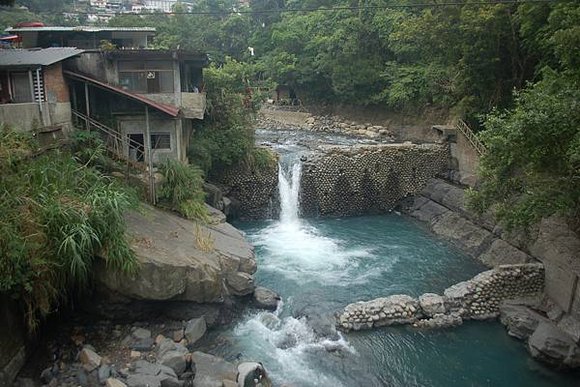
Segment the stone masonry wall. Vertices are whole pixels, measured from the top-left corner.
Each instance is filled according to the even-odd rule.
[[[417,194],[424,187],[428,180],[446,168],[448,159],[448,149],[445,145],[435,144],[416,145],[409,143],[402,144],[362,145],[345,147],[337,146],[321,147],[303,163],[301,186],[301,210],[303,216],[349,216],[372,213],[382,213],[390,211],[403,198]]]
[[[469,280],[456,284],[445,290],[443,296],[431,293],[424,294],[417,299],[406,295],[396,295],[365,302],[359,302],[346,306],[343,312],[338,315],[337,324],[338,328],[346,331],[368,329],[396,324],[413,324],[419,327],[441,327],[461,324],[464,319],[485,319],[498,317],[500,303],[507,299],[536,296],[543,291],[544,283],[544,270],[542,264],[532,263],[533,264],[504,265],[481,273]]]
[[[278,183],[278,166],[276,161],[266,166],[257,167],[248,165],[241,163],[237,166],[224,171],[220,176],[212,177],[212,182],[216,184],[222,191],[224,196],[231,200],[231,204],[230,215],[245,220],[264,219],[273,217],[272,211],[275,208],[274,203],[277,197]]]

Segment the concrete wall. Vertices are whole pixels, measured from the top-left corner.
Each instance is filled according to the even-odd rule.
[[[448,163],[448,149],[446,145],[430,144],[417,145],[411,144],[389,144],[381,145],[338,147],[327,147],[316,153],[303,163],[301,187],[301,212],[307,216],[319,215],[328,216],[350,216],[371,213],[382,213],[392,210],[401,199],[417,194],[425,185],[430,178],[443,171]]]
[[[183,161],[185,157],[182,153],[182,146],[180,147],[182,136],[182,126],[180,120],[156,118],[151,116],[150,121],[150,134],[161,133],[168,133],[171,137],[171,149],[157,149],[153,150],[152,158],[154,163],[158,163],[162,162],[168,158],[178,159]],[[146,122],[144,116],[133,116],[129,117],[118,117],[119,128],[122,134],[123,138],[127,138],[127,134],[145,134]],[[127,144],[125,146],[125,154],[128,155],[129,150]],[[145,148],[148,148],[147,143]]]
[[[79,72],[110,84],[118,84],[118,76],[117,67],[115,62],[107,59],[105,53],[97,51],[93,52],[85,52],[70,62],[69,68],[73,71]]]
[[[42,107],[45,114],[42,114],[38,103],[5,104],[0,106],[0,123],[8,124],[18,130],[25,131],[29,131],[39,127],[53,125],[63,125],[67,131],[71,126],[71,107],[70,102],[57,102],[55,103],[43,102]]]
[[[457,131],[455,138],[455,142],[451,142],[450,145],[451,156],[455,163],[456,163],[457,173],[454,180],[463,185],[474,186],[477,181],[477,170],[479,163],[479,156],[478,154],[465,136],[461,132]]]

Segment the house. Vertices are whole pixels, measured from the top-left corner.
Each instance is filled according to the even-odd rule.
[[[66,61],[82,54],[82,50],[76,48],[65,47],[61,48],[31,49],[0,49],[0,124],[7,124],[21,130],[29,130],[52,126],[57,126],[68,130],[71,126],[71,105],[68,85],[64,78],[63,67]]]
[[[37,44],[47,47],[63,44],[76,44],[86,49],[67,62],[62,73],[67,82],[70,95],[70,112],[75,126],[99,131],[109,148],[124,158],[147,165],[159,163],[168,158],[187,161],[187,149],[194,125],[194,120],[203,120],[206,106],[205,94],[203,90],[203,68],[209,64],[207,54],[180,50],[149,50],[147,42],[154,32],[155,28],[32,27],[7,29],[10,33],[19,35],[25,47]]]
[[[154,164],[169,157],[183,161],[187,161],[187,147],[193,131],[194,120],[203,120],[206,103],[203,88],[202,68],[208,65],[208,55],[177,50],[115,50],[110,52],[96,51],[88,51],[70,63],[64,73],[71,84],[73,107],[73,115],[83,121],[89,118],[106,124],[123,143],[118,145],[126,157],[138,162],[148,162],[150,156]]]

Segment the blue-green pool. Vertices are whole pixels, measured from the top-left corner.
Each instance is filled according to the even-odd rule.
[[[304,220],[295,218],[278,221],[236,223],[256,247],[258,263],[257,284],[273,289],[283,297],[284,305],[275,313],[254,311],[230,328],[218,333],[226,344],[215,349],[216,354],[230,358],[262,361],[277,385],[301,386],[580,386],[577,376],[556,373],[531,360],[523,344],[507,335],[503,326],[496,322],[468,322],[459,328],[437,331],[420,331],[407,326],[338,335],[332,331],[333,313],[351,302],[401,293],[417,296],[425,292],[441,292],[448,286],[471,277],[484,269],[482,265],[434,237],[411,219],[393,213],[385,216],[371,216],[341,219]]]

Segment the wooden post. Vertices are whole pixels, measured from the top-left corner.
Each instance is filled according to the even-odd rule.
[[[153,162],[151,140],[150,131],[150,127],[149,112],[148,105],[145,108],[146,128],[145,126],[146,131],[145,135],[144,144],[149,172],[149,183],[150,199],[152,204],[155,205],[156,203],[155,184],[153,172]]]
[[[87,120],[86,121],[86,129],[89,130],[90,130],[89,122],[90,114],[90,110],[89,93],[89,89],[88,84],[86,81],[84,84],[85,95],[86,113]]]

